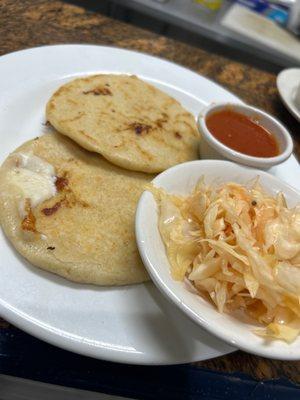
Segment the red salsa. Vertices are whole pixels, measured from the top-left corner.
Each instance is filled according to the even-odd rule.
[[[209,116],[206,121],[206,125],[213,136],[226,146],[234,150],[247,155],[258,157],[271,157],[279,155],[279,147],[274,135],[262,126],[254,119],[234,111],[229,108],[214,113]]]

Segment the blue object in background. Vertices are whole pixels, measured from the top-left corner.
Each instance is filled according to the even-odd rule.
[[[248,8],[257,13],[261,14],[267,18],[272,20],[284,26],[287,25],[288,20],[289,16],[289,9],[281,5],[273,4],[266,0],[236,0],[235,2],[244,6]]]
[[[264,0],[236,0],[236,2],[252,10],[253,11],[260,13],[263,13],[269,6],[269,5],[268,1]]]
[[[274,5],[267,9],[265,14],[267,18],[273,20],[282,25],[286,25],[288,21],[289,15],[288,9],[287,9],[283,7],[275,6]]]

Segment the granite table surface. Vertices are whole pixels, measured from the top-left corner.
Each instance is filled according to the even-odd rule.
[[[114,46],[139,51],[164,58],[189,68],[198,73],[215,81],[234,93],[247,103],[261,108],[274,115],[286,124],[293,136],[295,143],[295,153],[299,158],[300,152],[300,125],[286,110],[280,100],[276,85],[276,75],[241,64],[201,49],[201,38],[197,48],[107,17],[99,13],[86,10],[83,6],[85,1],[80,2],[76,5],[61,1],[27,0],[1,0],[0,5],[0,55],[19,50],[42,45],[68,43],[84,43]],[[238,351],[229,355],[206,361],[196,363],[197,367],[207,370],[229,373],[234,372],[244,373],[258,380],[268,380],[282,377],[296,383],[300,383],[300,362],[269,360]],[[7,322],[0,319],[0,336],[4,334],[15,335],[16,329]]]

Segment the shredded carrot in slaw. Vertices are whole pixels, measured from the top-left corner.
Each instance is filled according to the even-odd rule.
[[[300,206],[288,210],[284,195],[280,193],[273,197],[265,193],[257,180],[248,187],[231,182],[216,187],[208,185],[201,179],[191,194],[185,197],[168,194],[164,190],[152,187],[151,190],[159,205],[159,230],[165,246],[170,264],[172,277],[176,280],[188,280],[199,294],[207,298],[216,306],[219,312],[232,313],[237,310],[242,310],[262,324],[262,328],[255,329],[255,333],[264,337],[281,339],[292,343],[300,333]]]

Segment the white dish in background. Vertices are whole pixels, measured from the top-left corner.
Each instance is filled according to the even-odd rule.
[[[201,329],[166,300],[152,284],[107,288],[72,283],[32,266],[16,253],[0,231],[0,315],[20,328],[41,339],[65,349],[102,359],[128,363],[151,364],[172,364],[202,360],[226,354],[234,349]],[[239,102],[238,98],[213,82],[189,70],[169,62],[142,54],[115,48],[85,45],[61,45],[36,48],[10,54],[0,57],[0,139],[0,162],[21,143],[42,133],[46,128],[42,125],[45,121],[44,111],[47,100],[58,86],[75,77],[99,72],[128,73],[136,74],[178,99],[196,117],[201,109],[215,101]],[[293,155],[280,166],[272,168],[272,172],[300,189],[298,163]]]
[[[293,68],[289,69],[286,69],[280,72],[277,78],[277,87],[281,98],[284,104],[294,117],[300,121],[300,68]],[[299,103],[296,104],[296,99],[297,89],[299,92],[297,99],[299,96]]]
[[[245,104],[237,103],[220,102],[210,105],[199,113],[198,122],[198,127],[203,137],[199,146],[201,158],[219,159],[226,158],[241,164],[257,168],[268,169],[283,162],[288,158],[289,158],[293,150],[293,141],[288,131],[280,122],[270,115],[261,110]],[[208,116],[214,113],[228,108],[240,114],[259,120],[259,124],[273,134],[279,146],[280,151],[279,155],[272,157],[254,157],[237,151],[225,145],[212,135],[207,126],[206,121]]]
[[[279,340],[268,342],[251,331],[255,326],[239,321],[230,315],[219,313],[215,307],[197,294],[188,291],[184,283],[173,279],[170,273],[170,266],[165,249],[158,227],[158,217],[156,201],[150,192],[146,191],[142,195],[138,205],[136,216],[136,234],[138,246],[143,261],[152,279],[161,291],[188,316],[200,326],[229,344],[251,353],[270,358],[285,360],[300,360],[300,336],[291,345]],[[207,183],[219,184],[230,181],[245,184],[259,175],[262,186],[271,194],[275,195],[278,191],[282,191],[286,196],[287,202],[290,208],[300,202],[300,193],[268,173],[238,165],[232,162],[216,160],[198,160],[178,165],[167,170],[156,177],[152,183],[157,187],[162,187],[168,192],[181,195],[189,194],[203,175]]]

